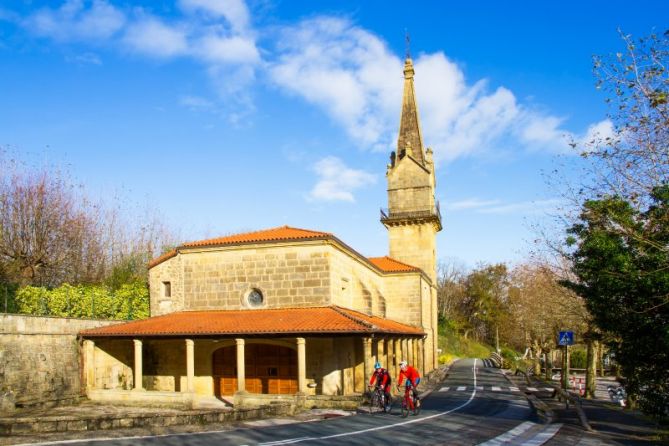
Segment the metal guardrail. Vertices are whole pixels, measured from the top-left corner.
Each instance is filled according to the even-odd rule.
[[[389,222],[407,219],[436,219],[441,224],[442,219],[441,215],[439,202],[437,201],[434,208],[417,210],[402,212],[392,212],[387,208],[380,208],[380,218],[382,222]]]

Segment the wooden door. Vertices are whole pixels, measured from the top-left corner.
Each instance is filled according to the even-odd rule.
[[[246,344],[245,349],[245,386],[248,393],[271,394],[293,394],[298,392],[297,379],[297,355],[295,350],[290,348],[267,344]],[[236,346],[231,346],[215,350],[213,357],[213,374],[215,382],[215,389],[216,395],[232,395],[237,391]]]

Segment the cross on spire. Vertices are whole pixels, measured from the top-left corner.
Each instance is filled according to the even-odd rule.
[[[410,59],[411,58],[410,47],[410,35],[406,28],[405,29],[405,41],[406,55],[406,59]]]

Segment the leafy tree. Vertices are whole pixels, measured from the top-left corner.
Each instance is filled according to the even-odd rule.
[[[477,339],[484,339],[493,342],[495,334],[506,310],[508,283],[508,274],[506,265],[501,264],[483,265],[471,272],[464,281],[464,298],[460,310],[465,317],[466,325],[465,338],[469,332],[473,332]]]
[[[585,201],[579,222],[570,227],[568,243],[575,248],[570,256],[576,279],[564,283],[583,297],[596,325],[611,336],[610,346],[620,364],[629,395],[638,395],[641,409],[655,416],[669,416],[669,372],[666,367],[669,362],[669,184],[653,188],[648,208],[640,210],[631,201],[615,196]]]

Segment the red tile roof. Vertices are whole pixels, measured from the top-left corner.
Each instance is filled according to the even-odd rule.
[[[185,243],[182,247],[190,247],[213,246],[247,243],[304,239],[316,239],[331,238],[333,234],[285,226],[263,230],[210,239]]]
[[[149,269],[177,255],[177,249],[173,249],[152,260],[148,263],[148,267]]]
[[[177,255],[179,248],[187,248],[217,246],[241,244],[254,243],[262,243],[280,241],[305,240],[334,239],[336,238],[330,233],[314,231],[286,226],[283,226],[274,228],[209,239],[197,241],[188,242],[152,260],[148,264],[149,269]]]
[[[401,272],[416,271],[420,271],[420,269],[416,267],[409,265],[386,256],[382,257],[378,257],[370,258],[368,260],[378,268],[385,272]]]
[[[378,317],[369,316],[356,311],[335,306],[327,307],[288,308],[280,309],[212,311],[189,311],[173,313],[141,320],[81,331],[82,337],[116,337],[145,336],[160,337],[193,336],[281,335],[296,334],[307,335],[319,335],[326,334],[337,335],[378,333],[414,336],[424,336],[422,329]]]

